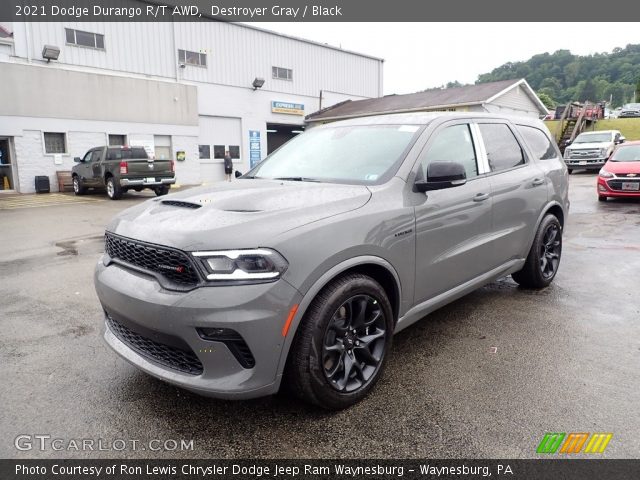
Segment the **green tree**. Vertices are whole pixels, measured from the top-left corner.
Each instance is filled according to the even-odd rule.
[[[547,94],[543,92],[538,92],[537,94],[542,103],[550,110],[555,109],[556,105],[556,102]]]

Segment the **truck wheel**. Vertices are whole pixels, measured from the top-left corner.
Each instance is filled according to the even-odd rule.
[[[557,218],[553,214],[548,214],[543,219],[537,231],[531,248],[523,268],[519,271],[512,274],[512,278],[521,286],[527,288],[540,289],[548,286],[553,280],[557,272],[560,262],[562,247],[562,228]]]
[[[294,338],[285,374],[285,384],[292,393],[304,400],[329,410],[345,409],[363,399],[372,389],[382,374],[391,345],[394,324],[391,306],[384,289],[372,278],[355,272],[335,280],[322,290],[310,305]]]
[[[157,196],[162,196],[168,194],[170,187],[171,186],[164,186],[158,187],[154,189],[155,192]]]
[[[74,194],[78,196],[80,195],[84,195],[85,194],[87,189],[83,185],[81,180],[77,175],[73,175],[73,186]]]
[[[570,176],[573,172],[573,169],[569,168],[568,169],[568,173]]]
[[[115,200],[120,199],[122,195],[122,191],[121,187],[117,181],[112,177],[108,177],[106,183],[107,193],[110,199]]]

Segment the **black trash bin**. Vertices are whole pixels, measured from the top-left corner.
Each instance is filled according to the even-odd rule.
[[[50,184],[49,177],[47,176],[35,176],[35,187],[36,193],[49,193],[50,191]]]

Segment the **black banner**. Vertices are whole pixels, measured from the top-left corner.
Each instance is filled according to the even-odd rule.
[[[269,2],[260,0],[23,0],[1,0],[0,5],[0,21],[23,21],[32,22],[75,21],[87,22],[96,21],[193,21],[216,20],[250,22],[328,22],[344,21],[355,22],[502,21],[553,21],[558,22],[595,21],[627,21],[640,15],[640,2],[630,2],[626,0],[610,0],[605,6],[592,0],[584,0],[580,2],[547,0],[529,1],[497,0],[463,0],[459,2],[402,0],[276,0]],[[463,30],[453,28],[452,35],[463,34]]]
[[[505,459],[475,460],[425,459],[417,460],[220,460],[75,460],[0,460],[0,479],[49,480],[55,479],[78,480],[147,480],[165,478],[184,480],[207,479],[221,479],[271,478],[305,480],[357,478],[384,479],[401,478],[409,480],[418,479],[476,479],[489,477],[544,480],[549,479],[581,480],[590,479],[627,480],[640,477],[640,460],[568,459],[513,460]]]

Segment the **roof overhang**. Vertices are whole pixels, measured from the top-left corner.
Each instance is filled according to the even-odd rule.
[[[513,89],[519,86],[523,86],[526,93],[534,102],[538,107],[541,113],[545,115],[549,114],[549,111],[539,98],[535,92],[524,78],[523,78],[499,92],[483,102],[481,103],[490,103],[496,99],[504,95]]]

